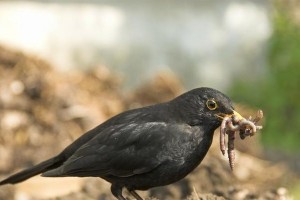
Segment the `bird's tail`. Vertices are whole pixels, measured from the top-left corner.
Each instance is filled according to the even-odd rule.
[[[24,170],[12,175],[9,177],[1,181],[0,180],[0,185],[9,184],[15,184],[21,182],[34,176],[42,173],[48,170],[53,169],[60,165],[63,162],[61,158],[57,156],[42,162],[30,168]]]

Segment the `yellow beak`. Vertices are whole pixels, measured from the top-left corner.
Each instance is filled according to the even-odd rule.
[[[236,116],[238,120],[244,119],[244,117],[242,117],[239,113],[234,110],[233,111],[233,115],[235,115]],[[231,114],[230,118],[232,116]]]
[[[222,121],[225,117],[230,117],[234,116],[237,117],[238,120],[244,119],[244,117],[242,117],[239,113],[234,110],[232,110],[233,112],[233,114],[228,114],[220,113],[215,116],[219,117]]]

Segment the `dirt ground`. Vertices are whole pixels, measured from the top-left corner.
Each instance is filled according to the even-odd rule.
[[[148,82],[142,83],[140,87],[133,91],[122,92],[122,78],[116,75],[103,66],[99,66],[92,71],[77,71],[65,73],[57,71],[44,61],[4,47],[0,47],[0,175],[1,179],[14,172],[40,162],[56,154],[82,134],[108,118],[124,110],[164,101],[171,99],[184,91],[182,84],[176,76],[169,72],[162,72]],[[292,199],[284,185],[293,179],[294,175],[284,163],[272,163],[264,158],[261,146],[258,141],[260,132],[254,137],[236,141],[237,153],[236,165],[233,173],[229,167],[227,157],[223,157],[218,148],[218,132],[216,132],[214,142],[207,156],[198,168],[183,180],[168,186],[155,188],[148,191],[138,192],[147,199],[158,199],[219,200],[223,199],[242,200],[246,199],[273,200],[279,200]],[[88,199],[109,200],[113,198],[110,192],[110,185],[101,179],[93,178],[43,178],[37,176],[21,184],[4,186],[0,188],[0,200],[71,200]],[[248,116],[255,113],[254,110],[240,105],[238,110],[244,115]]]

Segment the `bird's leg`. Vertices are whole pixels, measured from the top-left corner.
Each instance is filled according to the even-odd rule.
[[[127,198],[123,197],[122,192],[122,186],[116,184],[112,184],[111,187],[111,191],[114,196],[119,200],[127,200],[125,199]]]
[[[134,196],[137,200],[143,200],[143,198],[138,195],[134,190],[129,190],[129,191],[133,197]]]
[[[126,200],[126,198],[121,195],[118,195],[117,198],[119,200]]]

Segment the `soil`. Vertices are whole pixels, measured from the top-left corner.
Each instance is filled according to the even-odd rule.
[[[183,92],[184,88],[178,78],[170,72],[162,72],[148,82],[133,91],[122,92],[122,79],[104,66],[98,66],[90,71],[83,71],[61,72],[56,70],[46,62],[36,57],[0,46],[0,175],[1,179],[12,173],[40,162],[56,154],[82,134],[112,116],[124,110],[169,100]],[[294,176],[284,163],[273,163],[265,159],[259,141],[259,133],[254,137],[236,141],[236,164],[233,173],[230,169],[227,158],[222,156],[218,146],[218,129],[213,144],[207,156],[197,169],[184,179],[171,185],[152,189],[148,191],[139,192],[145,199],[156,199],[221,200],[225,199],[242,200],[246,199],[275,200],[291,199],[286,188],[282,186]],[[91,178],[43,178],[37,176],[23,183],[0,187],[0,200],[36,200],[40,199],[49,200],[69,200],[90,199],[107,200],[114,199],[110,192],[110,185],[101,179]],[[256,112],[240,104],[241,113],[247,116]]]

